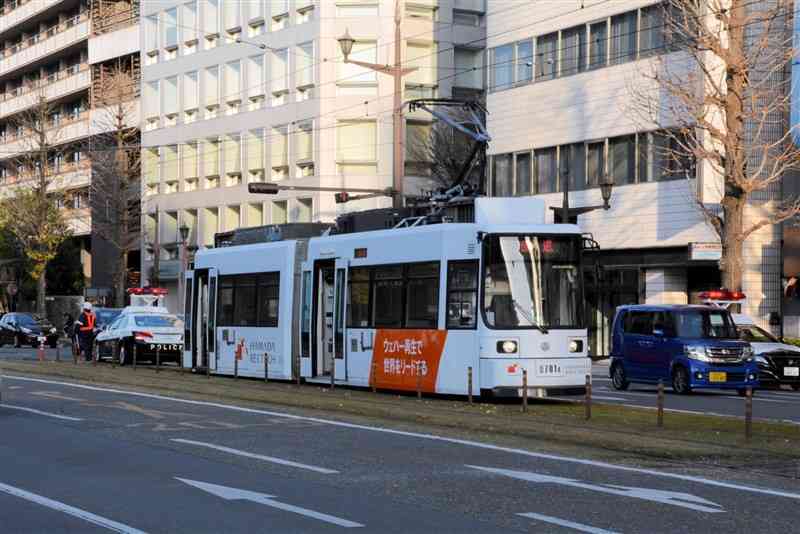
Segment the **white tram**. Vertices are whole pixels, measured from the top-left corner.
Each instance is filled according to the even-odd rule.
[[[290,380],[298,375],[311,382],[335,379],[337,384],[403,390],[421,389],[430,393],[467,394],[469,367],[473,369],[474,394],[521,394],[524,368],[531,394],[582,388],[591,368],[584,317],[581,266],[582,236],[577,225],[545,224],[544,203],[532,198],[476,198],[474,223],[435,224],[200,250],[187,277],[184,366],[217,374],[262,377],[266,367],[270,378]]]

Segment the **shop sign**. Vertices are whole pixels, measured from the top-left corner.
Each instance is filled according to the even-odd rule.
[[[722,248],[720,243],[707,243],[689,243],[689,261],[719,261],[722,257]]]

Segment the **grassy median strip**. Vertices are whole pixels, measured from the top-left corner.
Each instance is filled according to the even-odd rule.
[[[96,365],[48,362],[1,362],[2,373],[67,379],[202,400],[301,409],[369,421],[392,422],[394,426],[417,429],[421,426],[443,431],[455,436],[486,440],[513,446],[561,451],[570,450],[592,451],[599,457],[636,461],[652,459],[730,466],[768,469],[800,459],[800,426],[775,422],[753,421],[753,439],[746,442],[742,418],[709,416],[671,412],[665,412],[665,428],[656,428],[656,411],[610,404],[594,403],[591,421],[584,420],[584,409],[582,404],[550,401],[532,402],[527,413],[521,413],[519,404],[506,402],[475,403],[438,397],[427,397],[420,401],[413,396],[340,388],[331,391],[325,387],[243,379],[199,375],[171,370],[157,374],[152,368],[119,368],[106,364]]]

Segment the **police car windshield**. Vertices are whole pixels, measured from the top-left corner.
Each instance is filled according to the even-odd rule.
[[[115,310],[99,309],[96,311],[97,321],[100,324],[109,324],[115,320],[120,314],[122,310]]]
[[[721,310],[704,310],[700,309],[683,311],[675,314],[675,324],[678,336],[682,338],[699,339],[713,338],[724,339],[737,339],[739,337],[734,324],[728,312]]]
[[[167,315],[138,315],[133,318],[137,327],[174,327],[177,321],[175,317]]]
[[[19,325],[24,326],[39,326],[36,320],[31,315],[21,314],[17,316],[17,321]]]

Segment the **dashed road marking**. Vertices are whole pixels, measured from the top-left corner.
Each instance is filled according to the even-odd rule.
[[[8,494],[46,507],[72,516],[88,522],[122,534],[147,534],[142,531],[129,526],[97,515],[92,513],[40,495],[12,486],[6,484],[0,483],[0,492]]]
[[[534,513],[520,513],[519,515],[532,519],[560,526],[589,534],[619,534],[616,532],[607,530],[558,518],[550,516]]]
[[[73,421],[83,421],[83,419],[79,418],[61,415],[26,407],[14,405],[4,404],[0,404],[0,409],[5,408],[27,412],[32,413],[39,415],[50,417],[62,420]]]
[[[267,462],[308,470],[324,474],[335,474],[339,473],[338,471],[279,458],[275,457],[262,455],[209,443],[177,438],[175,438],[170,441],[207,448],[239,456],[260,460]]]

